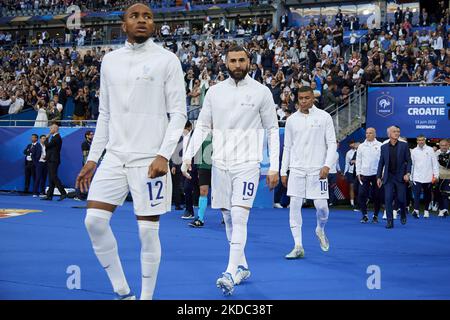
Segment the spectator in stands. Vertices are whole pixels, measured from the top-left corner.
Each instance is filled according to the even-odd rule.
[[[35,111],[37,111],[37,116],[35,122],[34,127],[47,127],[48,125],[47,109],[45,100],[43,98],[39,98],[35,106],[34,107]]]
[[[84,90],[83,88],[79,88],[77,93],[74,99],[75,103],[74,113],[73,114],[73,118],[72,118],[76,124],[81,125],[82,125],[82,120],[86,120],[86,116],[88,105],[88,98],[87,94]]]

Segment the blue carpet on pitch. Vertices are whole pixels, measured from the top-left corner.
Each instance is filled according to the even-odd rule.
[[[429,219],[414,220],[409,216],[407,225],[403,227],[397,219],[394,230],[385,230],[383,221],[376,225],[359,223],[360,214],[350,211],[332,209],[326,231],[330,244],[330,252],[321,252],[314,230],[316,225],[315,210],[303,209],[303,237],[305,259],[285,261],[284,257],[293,247],[288,218],[288,209],[252,209],[249,221],[246,254],[252,274],[248,282],[236,287],[232,298],[224,298],[215,285],[216,278],[225,270],[228,259],[228,245],[219,210],[207,209],[205,228],[194,229],[187,226],[187,221],[180,219],[182,211],[172,211],[161,218],[160,232],[162,247],[162,259],[154,299],[450,299],[450,218],[444,219],[433,216]],[[0,299],[113,299],[111,284],[93,252],[84,224],[85,209],[73,208],[85,204],[71,200],[46,202],[27,196],[6,196],[0,196],[0,208],[35,209],[43,211],[20,216],[0,219]],[[113,215],[112,227],[117,239],[122,263],[130,286],[135,293],[140,293],[140,246],[136,221],[128,202]],[[79,266],[81,289],[68,290],[67,283],[72,273],[67,273],[69,266]],[[372,272],[368,266],[379,266],[381,288],[369,290],[367,284]]]

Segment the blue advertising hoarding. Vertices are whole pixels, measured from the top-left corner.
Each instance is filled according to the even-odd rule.
[[[409,138],[414,138],[421,134],[429,138],[450,138],[450,109],[447,105],[450,101],[450,86],[421,86],[399,87],[377,87],[373,86],[368,88],[368,96],[366,118],[366,123],[367,127],[374,127],[380,137],[386,137],[386,128],[392,125],[396,125],[400,127],[402,136]]]

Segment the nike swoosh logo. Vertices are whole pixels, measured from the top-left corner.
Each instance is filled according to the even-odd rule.
[[[246,200],[244,201],[249,200],[252,198],[242,198],[242,200]]]
[[[145,279],[150,278],[151,278],[151,276],[142,276],[142,278],[147,278]]]
[[[109,268],[111,266],[109,265],[103,268],[105,269],[105,270]]]
[[[160,204],[161,204],[161,202],[156,204],[151,204],[151,207],[154,207]]]

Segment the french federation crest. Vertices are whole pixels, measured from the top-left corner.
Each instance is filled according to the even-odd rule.
[[[390,116],[394,114],[394,98],[391,96],[384,94],[376,99],[376,111],[377,115],[384,117],[386,117]]]

